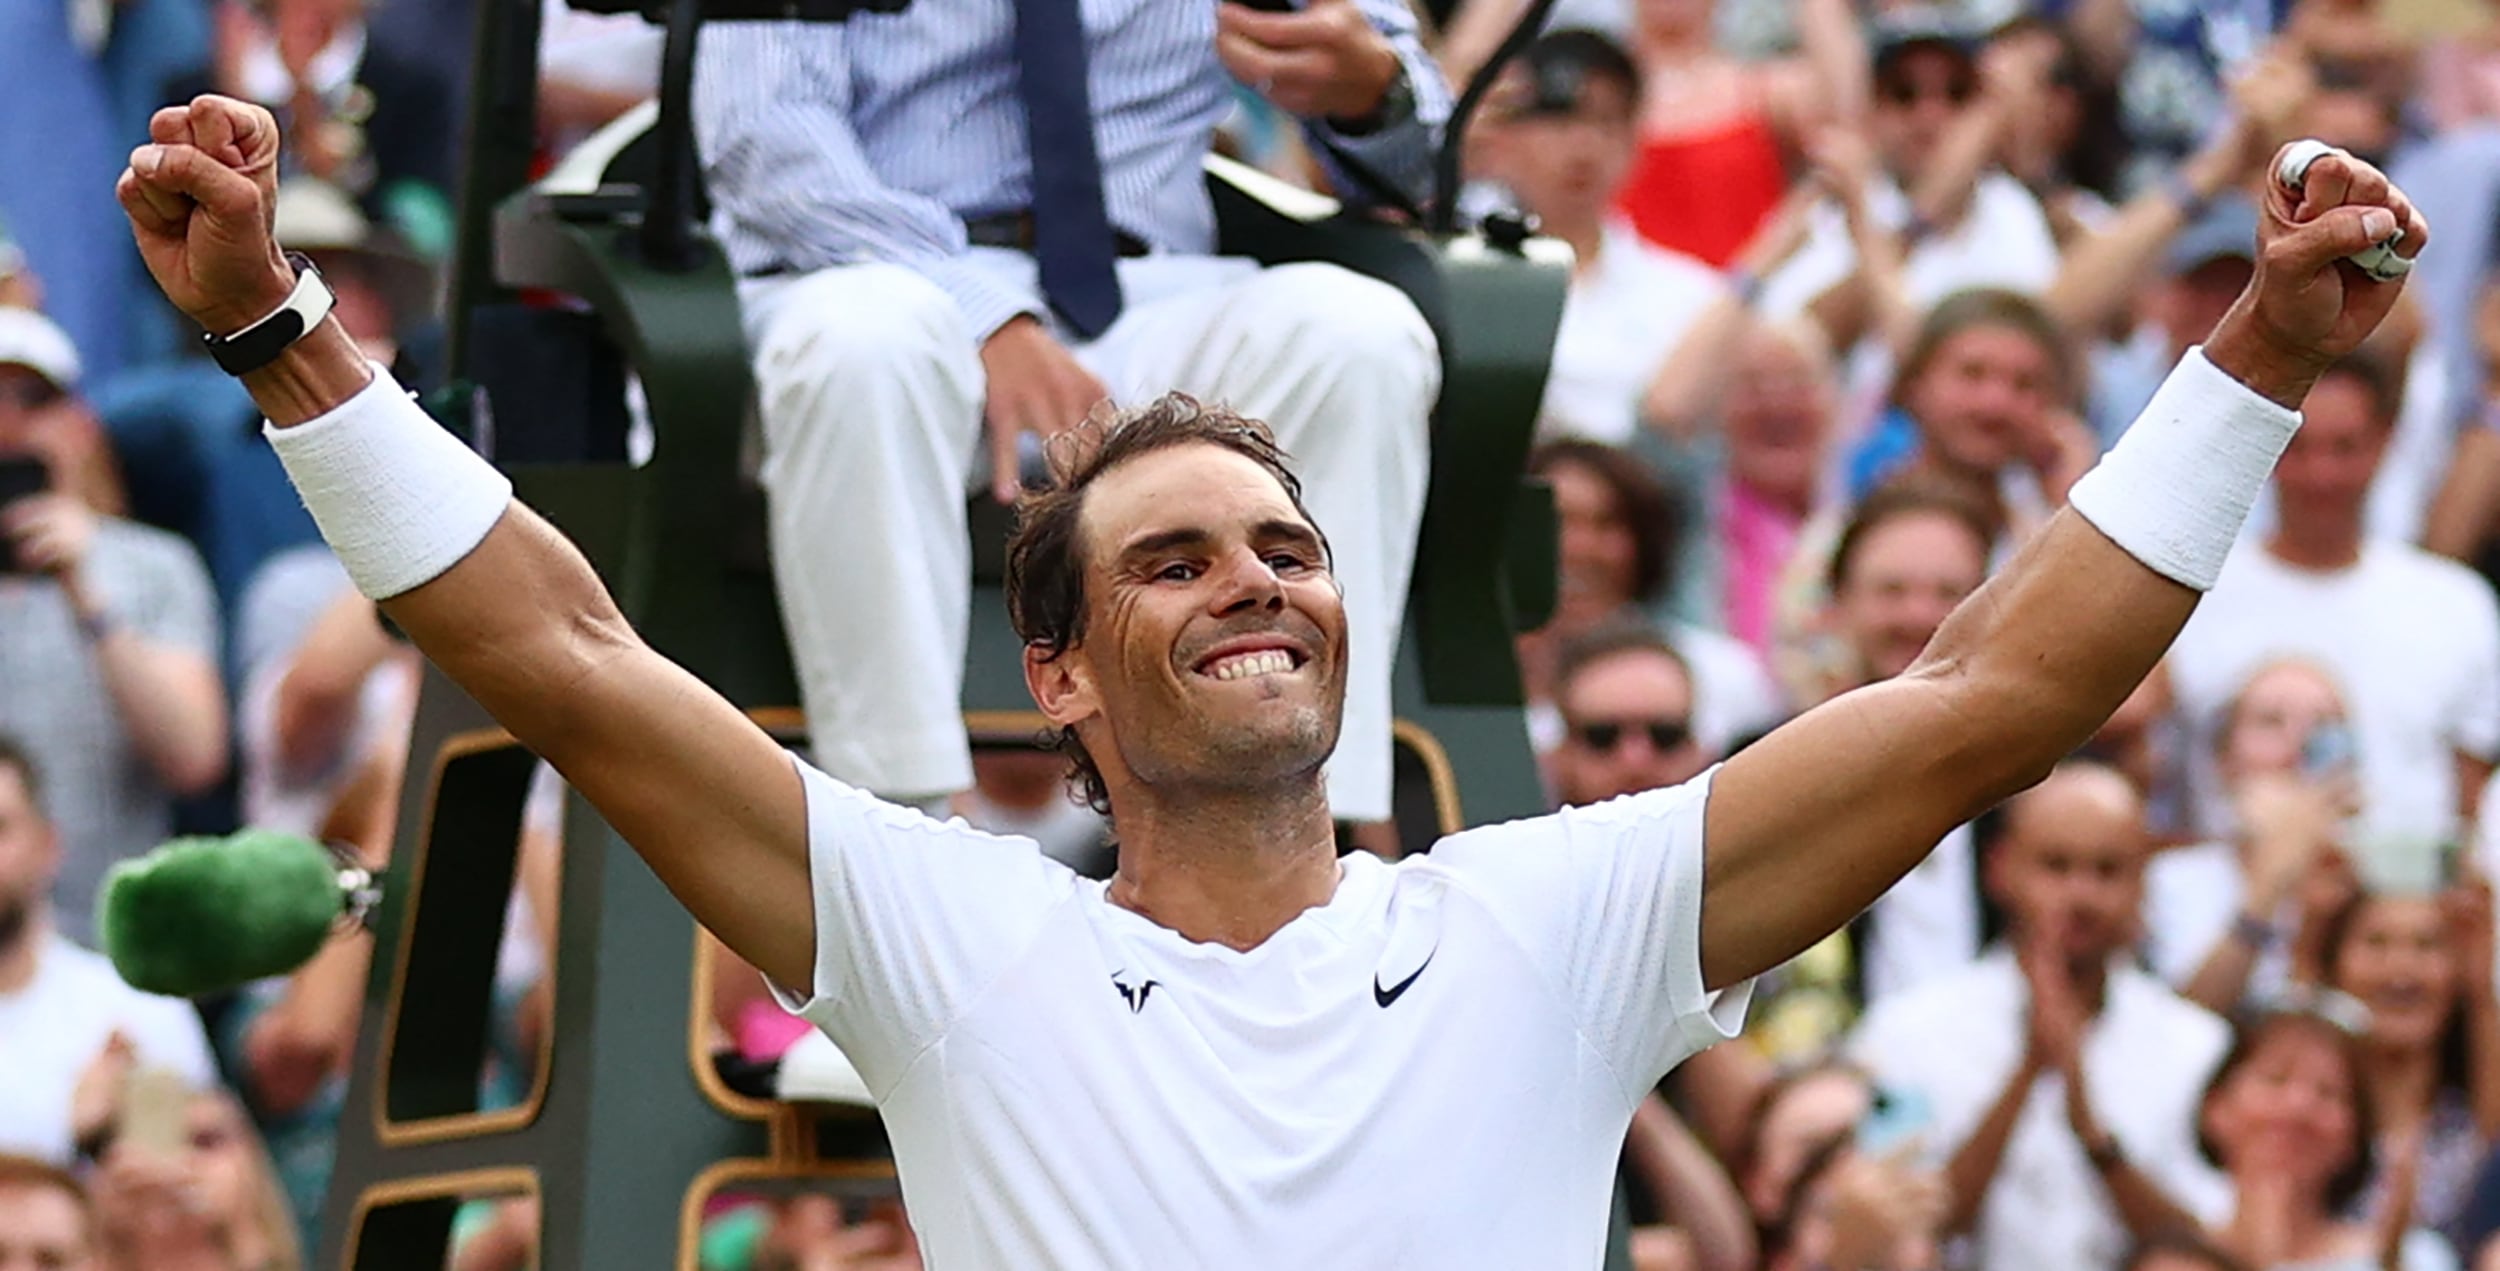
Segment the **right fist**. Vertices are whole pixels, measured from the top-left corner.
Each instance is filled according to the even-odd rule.
[[[163,108],[150,119],[150,143],[135,149],[115,191],[132,224],[140,253],[155,281],[174,304],[213,335],[228,335],[268,315],[285,302],[296,281],[274,238],[274,211],[280,135],[273,115],[256,105],[206,94],[186,105]]]

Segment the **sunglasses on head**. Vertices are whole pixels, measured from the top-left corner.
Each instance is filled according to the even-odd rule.
[[[1689,720],[1670,718],[1654,718],[1645,720],[1623,720],[1591,721],[1575,724],[1571,731],[1582,745],[1599,752],[1610,752],[1616,749],[1626,737],[1636,730],[1646,733],[1649,743],[1654,750],[1664,752],[1680,748],[1692,738]]]

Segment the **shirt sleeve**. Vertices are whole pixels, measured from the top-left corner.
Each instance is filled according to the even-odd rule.
[[[218,608],[208,575],[195,551],[186,543],[169,536],[132,540],[129,545],[137,567],[126,572],[116,571],[122,583],[111,592],[108,601],[113,617],[150,642],[178,648],[214,659],[218,651]]]
[[[1413,10],[1404,0],[1358,0],[1365,16],[1393,45],[1414,102],[1411,111],[1381,121],[1377,130],[1358,136],[1345,133],[1324,120],[1309,121],[1307,129],[1328,143],[1313,149],[1330,172],[1338,191],[1351,202],[1365,204],[1381,201],[1362,180],[1350,178],[1330,146],[1359,161],[1369,173],[1386,182],[1419,207],[1431,196],[1433,163],[1454,104],[1447,80],[1425,47]]]
[[[1431,854],[1474,899],[1491,910],[1565,998],[1585,1036],[1613,1069],[1629,1101],[1643,1096],[1675,1064],[1741,1030],[1752,981],[1712,993],[1705,988],[1700,963],[1700,927],[1703,898],[1703,815],[1711,773],[1683,785],[1452,836]]]
[[[804,997],[774,986],[782,1005],[826,1031],[880,1097],[1033,939],[1052,910],[1075,895],[1076,875],[1046,856],[1031,839],[989,834],[883,802],[796,759],[806,795],[816,955],[812,994]]]
[[[969,263],[967,233],[960,219],[938,201],[886,185],[866,158],[851,122],[851,66],[843,23],[726,22],[707,25],[698,53],[693,109],[706,186],[719,214],[739,226],[742,238],[765,244],[772,259],[734,262],[748,273],[774,267],[800,273],[844,263],[880,262],[904,265],[929,277],[955,301],[976,341],[1017,315],[1042,312],[1039,297]]]

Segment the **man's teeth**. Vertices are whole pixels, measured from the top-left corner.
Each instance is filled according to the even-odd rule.
[[[1219,680],[1234,680],[1256,675],[1284,673],[1293,669],[1292,655],[1282,649],[1271,649],[1235,655],[1221,659],[1210,665],[1206,673]]]

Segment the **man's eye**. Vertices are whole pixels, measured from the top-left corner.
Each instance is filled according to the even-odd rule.
[[[1310,562],[1300,554],[1288,551],[1271,553],[1267,556],[1266,561],[1273,571],[1280,573],[1297,572],[1310,568]]]
[[[1193,580],[1199,575],[1200,571],[1196,565],[1184,562],[1176,562],[1165,566],[1154,575],[1158,581],[1185,582]]]

